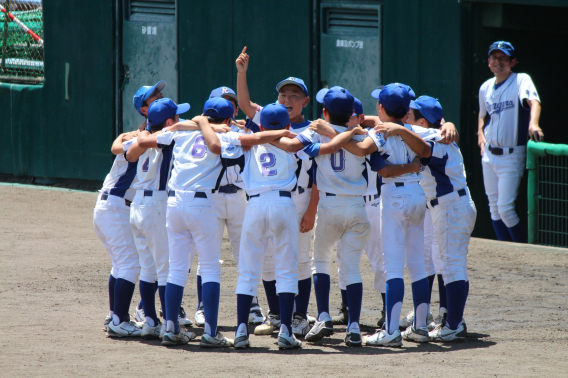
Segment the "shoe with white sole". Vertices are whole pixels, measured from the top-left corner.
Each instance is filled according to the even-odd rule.
[[[160,333],[162,328],[162,324],[160,323],[157,324],[153,327],[151,327],[146,321],[143,325],[141,334],[141,338],[147,340],[151,340],[160,338]]]
[[[166,332],[166,328],[167,328],[165,324],[161,324],[160,327],[159,339],[161,339],[162,340]]]
[[[308,313],[306,316],[308,321],[310,325],[312,325],[318,320],[314,317],[312,315],[311,317]]]
[[[296,313],[293,314],[292,325],[292,333],[296,336],[302,337],[306,335],[310,329],[310,325],[306,317],[305,318],[302,314]]]
[[[246,328],[244,332],[239,332],[239,327],[235,335],[234,344],[234,348],[239,349],[249,348],[250,344],[249,337],[246,331]]]
[[[420,342],[420,343],[429,341],[429,337],[428,328],[426,327],[420,327],[417,329],[413,327],[415,326],[410,326],[404,331],[403,331],[401,335],[404,340],[412,341],[416,342]]]
[[[200,327],[204,327],[205,323],[205,319],[204,312],[202,304],[198,309],[194,316],[195,324],[196,326]]]
[[[264,321],[264,315],[263,315],[261,307],[257,304],[251,304],[248,320],[249,324],[259,325],[263,323]]]
[[[211,336],[205,332],[203,335],[200,344],[201,347],[215,348],[230,347],[234,346],[234,340],[225,338],[221,332],[217,331],[216,337]]]
[[[362,337],[360,333],[353,331],[349,332],[347,332],[344,341],[347,346],[356,347],[361,347],[362,345]]]
[[[401,318],[399,322],[399,329],[404,330],[405,330],[414,323],[414,311],[412,310],[408,312],[408,313],[405,317]],[[433,313],[429,312],[427,317],[426,324],[430,324],[430,323],[434,322]]]
[[[311,329],[305,336],[305,340],[311,342],[315,342],[320,341],[324,337],[328,337],[334,334],[332,317],[328,317],[321,321],[316,321],[316,322]]]
[[[109,323],[113,322],[112,321],[112,316],[108,315],[105,317],[104,326],[104,331],[108,332],[108,327]]]
[[[439,313],[437,316],[434,320],[434,322],[436,326],[442,324],[442,320],[444,319],[444,315],[448,314],[447,313],[447,309],[442,307],[439,309]]]
[[[381,310],[381,317],[379,318],[377,322],[377,326],[380,328],[382,328],[384,323],[385,323],[385,311],[383,310]]]
[[[280,327],[280,315],[273,315],[269,311],[265,318],[264,322],[260,326],[255,327],[254,334],[257,335],[271,335],[274,331]]]
[[[371,346],[388,347],[402,347],[402,339],[401,334],[399,330],[395,330],[392,335],[388,334],[385,330],[379,330],[373,335],[365,337],[363,341],[365,345]]]
[[[456,330],[451,330],[447,324],[442,325],[438,325],[435,330],[434,330],[429,333],[429,337],[430,341],[441,342],[463,341],[467,336],[467,332],[462,321]]]
[[[139,308],[140,302],[138,302],[135,309],[134,316],[136,322],[140,322],[141,323],[145,322],[145,312],[143,308]]]
[[[108,331],[107,333],[109,337],[140,337],[141,335],[143,323],[139,323],[128,320],[131,318],[128,316],[126,316],[123,322],[118,325],[114,325],[112,321],[108,324]]]
[[[174,332],[165,332],[165,333],[162,339],[162,345],[167,346],[171,346],[187,344],[190,341],[196,338],[196,334],[183,328],[179,328],[179,333],[175,334]]]
[[[338,309],[338,313],[334,316],[332,318],[333,325],[347,325],[348,323],[349,315],[349,311],[346,305],[347,304],[341,303],[340,307]]]
[[[284,328],[284,332],[280,331],[278,335],[278,340],[277,345],[280,350],[298,348],[302,345],[301,341],[297,340],[294,335],[293,332],[289,337],[289,333],[286,326],[281,326]]]
[[[193,326],[193,324],[191,320],[187,318],[186,312],[185,312],[184,308],[180,306],[180,308],[178,316],[178,322],[180,326],[191,327]]]

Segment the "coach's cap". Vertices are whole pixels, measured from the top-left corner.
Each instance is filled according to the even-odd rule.
[[[417,110],[422,114],[427,121],[434,125],[439,126],[443,116],[443,112],[442,107],[438,99],[428,96],[420,96],[417,100],[411,101],[409,107]]]
[[[290,120],[288,112],[285,106],[280,104],[269,104],[262,109],[260,113],[260,124],[264,129],[271,130],[278,130],[283,129],[290,124]]]
[[[317,101],[324,104],[325,108],[332,113],[341,116],[351,116],[354,111],[354,98],[348,90],[339,86],[335,86],[331,88],[324,88],[319,91],[316,96]]]
[[[504,41],[499,41],[492,43],[489,48],[488,57],[490,56],[493,51],[497,50],[501,51],[510,57],[514,57],[515,56],[515,52],[514,48],[511,43]]]
[[[393,83],[387,85],[380,91],[378,100],[383,107],[388,110],[395,113],[404,114],[408,112],[410,102],[412,98],[411,94],[407,85],[398,83]]]
[[[288,85],[294,85],[298,86],[302,89],[306,96],[308,96],[308,91],[307,87],[302,79],[297,78],[293,77],[290,77],[282,81],[277,84],[276,89],[279,92],[283,86]]]
[[[234,112],[234,108],[231,102],[221,97],[213,97],[206,101],[203,108],[203,115],[215,117],[223,119],[232,118]]]
[[[210,94],[210,99],[216,97],[221,97],[225,96],[229,97],[235,101],[235,103],[238,103],[238,99],[237,95],[231,88],[227,87],[221,87],[214,89]]]
[[[173,117],[177,114],[181,114],[186,112],[190,109],[190,105],[187,103],[176,105],[174,101],[169,98],[163,98],[155,101],[151,104],[148,110],[148,124],[151,126],[155,126],[159,125],[163,123],[168,119]]]
[[[133,98],[133,104],[136,110],[142,115],[145,115],[140,112],[140,108],[143,106],[143,102],[147,100],[153,93],[156,89],[160,92],[162,92],[166,85],[166,81],[160,81],[153,86],[144,86],[139,89],[136,93]]]
[[[358,98],[354,98],[354,102],[353,106],[354,108],[354,112],[352,116],[360,115],[364,114],[363,110],[363,106],[361,102]]]

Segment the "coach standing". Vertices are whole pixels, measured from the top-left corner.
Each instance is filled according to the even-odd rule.
[[[495,77],[488,80],[480,87],[479,96],[478,143],[481,150],[485,190],[488,197],[492,222],[498,239],[504,241],[526,242],[526,233],[515,210],[515,203],[519,186],[525,167],[527,138],[540,142],[544,136],[539,124],[541,108],[539,96],[529,75],[522,73],[516,74],[511,70],[517,63],[513,46],[509,42],[497,41],[489,46],[488,66]]]

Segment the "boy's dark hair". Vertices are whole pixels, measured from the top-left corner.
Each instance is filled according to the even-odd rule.
[[[413,112],[415,120],[417,121],[423,118],[424,118],[427,123],[429,128],[438,128],[441,126],[439,125],[433,124],[426,119],[421,113],[419,110],[411,108],[412,113]]]
[[[403,113],[393,112],[385,108],[385,113],[386,113],[388,117],[397,119],[401,119],[405,117],[406,114]]]
[[[150,127],[151,133],[154,133],[161,130],[165,127],[166,127],[166,121],[158,125],[155,125]],[[171,119],[173,121],[175,121],[175,116],[170,118],[168,119]]]
[[[142,104],[142,107],[148,107],[147,101],[145,99]]]
[[[339,115],[333,113],[326,108],[329,118],[329,123],[334,124],[340,126],[346,126],[346,125],[349,121],[351,117],[351,115],[347,116]]]
[[[221,124],[226,120],[230,118],[223,118],[212,116],[205,116],[208,120],[210,123],[217,124]]]

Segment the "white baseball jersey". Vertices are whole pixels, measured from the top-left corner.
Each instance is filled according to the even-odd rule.
[[[307,129],[297,136],[303,145],[303,149],[297,153],[298,157],[305,160],[309,157],[313,157],[315,162],[315,182],[319,190],[338,195],[364,195],[367,189],[367,173],[365,161],[365,157],[355,155],[342,148],[333,154],[323,155],[319,155],[319,146],[323,143],[331,142],[331,138],[319,134],[314,131]],[[330,124],[337,132],[343,132],[347,130],[347,127]]]
[[[137,162],[137,182],[132,185],[133,189],[138,190],[150,190],[154,191],[167,189],[167,183],[170,175],[172,162],[172,146],[167,146],[164,148],[149,148],[140,155]],[[130,146],[123,147],[126,152],[132,144],[128,145]],[[137,138],[133,138],[134,144],[137,140]]]
[[[296,157],[292,154],[270,144],[254,146],[249,152],[243,152],[241,148],[237,150],[242,154],[244,153],[245,161],[244,168],[241,174],[245,184],[245,188],[249,196],[272,191],[291,191],[296,187],[297,181],[296,174],[297,164]],[[234,146],[240,146],[240,138],[241,134],[230,132],[223,135],[227,144]]]
[[[169,181],[169,189],[183,191],[192,191],[213,190],[219,186],[224,167],[220,158],[236,159],[243,154],[240,148],[226,142],[223,137],[226,134],[218,134],[221,141],[221,146],[222,150],[221,155],[214,154],[209,151],[206,145],[201,131],[176,131],[174,132],[166,132],[158,135],[157,142],[160,148],[164,148],[173,144],[173,152],[174,162],[170,180]],[[234,160],[231,165],[237,162]]]
[[[111,169],[104,181],[101,191],[102,192],[126,199],[130,201],[134,198],[136,191],[133,187],[137,180],[136,173],[137,163],[135,162],[131,163],[126,160],[124,153],[116,156]],[[127,148],[132,144],[132,140],[123,143],[123,148]]]
[[[240,174],[241,170],[243,169],[243,165],[244,159],[242,159],[238,164],[228,167],[224,171],[220,182],[220,186],[234,185],[244,190],[244,183]],[[238,133],[244,133],[244,130],[236,126],[230,125],[231,131]]]
[[[436,197],[440,197],[466,187],[466,175],[463,161],[463,157],[458,146],[455,142],[448,145],[438,143],[430,142],[432,149],[432,153],[430,158],[421,158],[422,165],[425,166],[423,178],[420,182],[427,198],[432,199]]]
[[[480,111],[479,116],[483,118],[488,115],[490,116],[489,121],[485,127],[484,132],[487,143],[492,146],[505,147],[523,146],[527,144],[528,136],[528,127],[530,119],[530,108],[524,106],[522,102],[526,99],[540,101],[537,91],[529,75],[521,73],[512,73],[503,83],[495,84],[496,78],[492,78],[488,80],[480,87],[479,94],[479,105]]]

